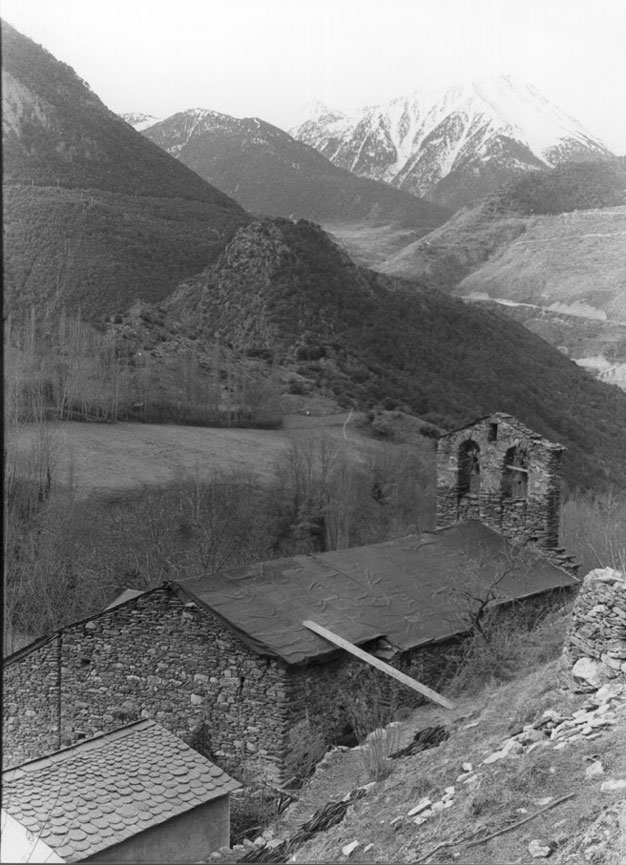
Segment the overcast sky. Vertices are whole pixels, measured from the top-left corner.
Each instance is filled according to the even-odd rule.
[[[626,153],[626,112],[623,105],[626,82],[626,0],[0,0],[1,16],[76,70],[111,110],[120,113],[138,111],[162,118],[187,108],[204,107],[240,117],[256,116],[287,129],[307,101],[318,99],[340,109],[382,102],[428,85],[465,80],[487,74],[509,73],[529,82],[619,153]]]

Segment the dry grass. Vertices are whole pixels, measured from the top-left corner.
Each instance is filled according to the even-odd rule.
[[[254,471],[262,482],[272,480],[277,458],[284,453],[293,437],[304,436],[323,429],[335,442],[345,444],[350,454],[359,462],[369,456],[389,451],[389,445],[371,440],[353,423],[347,426],[345,439],[342,431],[348,413],[320,417],[288,416],[282,430],[187,427],[156,424],[147,425],[134,423],[92,424],[73,422],[51,422],[46,425],[55,453],[57,478],[62,484],[70,477],[78,496],[83,496],[95,492],[138,489],[143,486],[168,483],[189,475],[200,480],[210,478],[216,470],[246,469]],[[39,434],[38,424],[22,424],[15,430],[8,428],[6,432],[6,444],[19,460],[30,454]],[[426,459],[432,449],[425,439],[421,449]]]
[[[560,844],[550,861],[564,865],[576,865],[587,861],[577,850],[584,831],[617,796],[600,793],[600,785],[605,778],[626,776],[626,730],[613,726],[598,739],[582,742],[556,752],[550,746],[486,766],[481,761],[521,726],[520,718],[539,717],[548,706],[569,713],[581,705],[585,697],[562,690],[559,666],[553,661],[533,673],[505,685],[462,697],[445,720],[452,730],[450,738],[439,747],[400,761],[394,773],[370,791],[367,796],[350,810],[343,823],[307,843],[297,853],[295,862],[320,863],[345,862],[340,848],[357,839],[361,844],[354,854],[355,861],[367,863],[393,862],[412,863],[420,860],[445,840],[471,837],[476,831],[485,836],[539,811],[549,796],[553,801],[571,792],[577,795],[531,821],[484,844],[470,847],[468,841],[440,849],[428,861],[435,863],[460,862],[464,865],[496,865],[532,862],[527,845],[533,838],[556,840]],[[418,827],[405,815],[425,794],[434,799],[448,786],[455,786],[454,806]],[[604,776],[586,780],[585,771],[591,756],[599,756],[607,770]],[[467,785],[456,781],[464,762],[472,762],[479,779]],[[418,730],[432,721],[433,710],[426,706],[416,712],[410,722]]]
[[[356,862],[371,863],[461,862],[465,865],[501,865],[505,863],[531,863],[528,843],[535,838],[558,844],[549,861],[562,865],[577,865],[588,862],[618,864],[624,843],[617,832],[605,859],[588,859],[589,837],[601,834],[613,812],[606,807],[618,802],[620,793],[602,793],[599,786],[607,777],[626,778],[626,728],[622,725],[604,729],[598,739],[580,741],[559,751],[548,745],[485,766],[482,760],[549,708],[568,717],[585,703],[585,695],[573,693],[558,657],[568,617],[556,611],[523,640],[519,634],[516,676],[503,685],[493,680],[466,682],[466,688],[455,696],[455,708],[449,712],[429,704],[418,709],[400,726],[400,736],[410,738],[415,731],[440,722],[450,731],[450,738],[435,748],[397,761],[393,773],[383,778],[349,811],[343,823],[307,842],[291,861],[313,863],[345,862],[341,848],[355,840],[360,843],[353,856]],[[329,769],[315,777],[302,792],[313,807],[323,803],[316,795],[337,798],[365,779],[352,750],[337,755]],[[418,826],[406,815],[425,795],[435,802],[451,785],[455,787],[453,806]],[[584,774],[592,759],[601,759],[606,773],[588,780]],[[472,845],[471,841],[513,826],[532,814],[533,819],[484,843]],[[476,779],[468,784],[458,781],[464,762],[472,764]],[[572,797],[539,814],[546,804],[555,802],[570,793]],[[605,822],[585,835],[601,814]]]
[[[544,306],[560,302],[564,313],[580,304],[587,308],[605,312],[610,320],[626,320],[626,298],[623,291],[623,252],[626,235],[626,206],[606,209],[536,217],[529,220],[526,232],[507,246],[459,284],[458,293],[466,295],[474,291],[487,292],[493,297],[540,304]]]
[[[582,577],[594,568],[610,566],[626,573],[626,494],[610,491],[602,495],[571,498],[564,504],[561,514],[561,541],[571,554],[575,555],[581,566],[580,573]]]

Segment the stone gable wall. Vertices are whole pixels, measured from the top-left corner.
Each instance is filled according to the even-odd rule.
[[[185,605],[175,594],[164,588],[140,597],[81,624],[67,626],[52,641],[4,667],[4,763],[11,766],[102,732],[107,732],[140,717],[151,717],[189,744],[196,735],[227,771],[253,765],[269,778],[279,779],[286,732],[286,676],[283,662],[261,657],[238,640],[219,620],[197,607]],[[60,662],[60,737],[58,727],[59,686],[59,658]]]
[[[59,670],[59,637],[54,637],[30,654],[23,657],[18,663],[5,667],[3,674],[3,767],[13,766],[25,760],[37,757],[59,748],[58,720],[59,716],[59,690],[58,686]]]
[[[550,443],[530,431],[509,422],[498,415],[494,415],[439,439],[437,457],[437,526],[441,527],[470,519],[476,519],[519,544],[533,543],[545,550],[558,547],[560,512],[560,468],[562,447]],[[505,454],[514,445],[523,445],[528,456],[528,485],[526,498],[509,498],[502,493]],[[458,497],[459,449],[468,439],[479,445],[480,488],[478,493],[473,492]],[[497,431],[495,440],[492,433],[496,425]]]
[[[419,705],[424,698],[345,653],[323,663],[289,667],[281,661],[262,657],[246,647],[218,619],[192,605],[186,605],[168,589],[159,589],[82,623],[66,627],[45,644],[5,666],[4,721],[4,766],[14,765],[121,726],[140,717],[151,717],[191,745],[205,747],[220,765],[237,776],[247,769],[279,786],[312,766],[351,724],[350,693],[365,693],[368,699],[408,706]],[[453,644],[408,651],[392,660],[392,665],[434,688],[440,685]]]
[[[306,772],[351,726],[357,697],[367,714],[370,707],[411,707],[424,703],[424,697],[344,652],[321,663],[289,667],[279,660],[261,657],[242,643],[221,621],[163,587],[86,621],[68,626],[50,640],[6,665],[3,704],[5,716],[4,765],[14,765],[103,732],[108,732],[139,717],[152,717],[186,742],[197,747],[235,776],[245,779],[246,770],[279,786]],[[388,663],[437,691],[455,671],[462,653],[462,642],[452,640],[399,653]]]

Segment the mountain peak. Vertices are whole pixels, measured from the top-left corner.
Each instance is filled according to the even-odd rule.
[[[307,102],[296,111],[293,117],[292,127],[295,128],[308,121],[323,121],[336,120],[347,117],[346,113],[340,110],[330,107],[325,103],[319,100],[312,100]]]
[[[339,113],[320,115],[318,111],[291,131],[294,136],[317,149],[333,162],[362,176],[385,181],[406,191],[454,207],[466,204],[490,191],[514,175],[571,160],[603,159],[611,155],[602,142],[579,123],[543,96],[535,86],[508,74],[484,76],[468,81],[422,88],[405,97],[398,97],[385,104],[365,107],[350,115]]]
[[[148,114],[136,112],[129,113],[125,113],[121,115],[122,119],[126,121],[130,125],[137,131],[141,132],[160,121],[160,118]]]

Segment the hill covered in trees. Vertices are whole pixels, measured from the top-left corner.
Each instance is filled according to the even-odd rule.
[[[250,219],[240,206],[143,137],[110,111],[68,65],[2,22],[2,54],[5,310],[19,314],[32,305],[49,308],[54,317],[63,306],[72,313],[81,307],[84,315],[93,321],[137,299],[159,300],[171,291],[180,279],[193,273],[211,261],[236,229]]]
[[[564,473],[572,486],[602,486],[612,482],[626,485],[626,458],[621,444],[626,423],[626,395],[616,388],[593,380],[587,373],[541,339],[497,312],[484,310],[420,284],[387,277],[357,266],[316,224],[277,219],[254,223],[239,231],[215,263],[198,276],[183,283],[163,307],[171,317],[188,319],[193,310],[199,340],[211,331],[239,351],[271,358],[274,364],[291,365],[302,379],[294,387],[310,384],[335,396],[342,404],[404,406],[437,425],[451,427],[495,410],[507,411],[547,437],[568,446]]]

